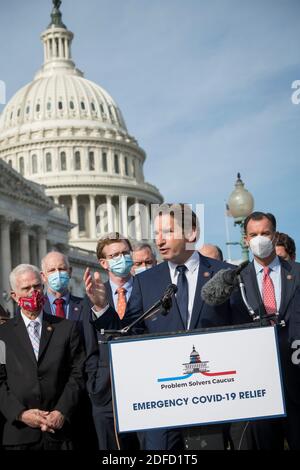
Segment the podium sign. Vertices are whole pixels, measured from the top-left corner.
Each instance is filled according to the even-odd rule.
[[[179,427],[233,421],[285,416],[285,412],[276,331],[274,327],[253,328],[199,333],[183,333],[166,336],[119,340],[110,343],[110,354],[114,402],[118,431],[123,432],[171,427]]]

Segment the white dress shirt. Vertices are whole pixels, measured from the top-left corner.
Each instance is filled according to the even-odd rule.
[[[272,280],[274,286],[276,302],[277,312],[279,312],[281,301],[281,263],[277,255],[268,267],[270,268],[270,276]],[[263,275],[263,266],[254,259],[254,265],[256,273],[257,280],[262,299],[263,297],[262,291]]]

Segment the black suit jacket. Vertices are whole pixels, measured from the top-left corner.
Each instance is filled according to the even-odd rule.
[[[0,374],[0,410],[6,419],[3,434],[3,445],[17,445],[37,442],[40,438],[41,430],[30,428],[16,419],[22,411],[36,408],[49,411],[58,410],[65,416],[66,422],[61,431],[55,431],[54,438],[63,440],[69,436],[68,423],[78,403],[81,394],[84,388],[83,371],[85,357],[83,347],[75,323],[45,313],[44,312],[38,362],[34,355],[32,345],[24,322],[20,314],[0,327],[0,339],[6,343],[6,365],[1,365]]]

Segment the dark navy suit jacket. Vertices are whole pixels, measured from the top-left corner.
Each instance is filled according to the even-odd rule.
[[[234,318],[229,300],[220,306],[211,307],[202,300],[201,294],[201,290],[204,284],[217,272],[221,269],[226,269],[232,267],[231,265],[203,256],[199,254],[200,261],[197,284],[190,326],[190,330],[201,328],[230,325],[234,322],[239,322],[239,314],[237,309]],[[130,298],[122,324],[124,326],[130,323],[149,308],[162,297],[166,289],[171,283],[170,273],[168,264],[166,261],[162,263],[136,276],[135,275],[132,293]],[[139,328],[135,328],[134,333],[149,333],[174,332],[184,330],[184,325],[175,299],[173,298],[172,306],[167,316],[160,313],[148,320],[140,324]],[[120,328],[120,320],[114,309],[110,307],[99,319],[94,322],[96,329],[116,329]],[[243,312],[241,319],[249,321],[248,316]]]
[[[292,364],[291,357],[294,350],[290,348],[293,340],[300,339],[300,263],[288,262],[279,257],[281,265],[281,303],[279,309],[279,320],[284,320],[286,327],[277,327],[279,345],[284,385],[286,390],[286,400],[291,399],[300,406],[300,375],[299,366]],[[241,273],[246,288],[247,300],[256,313],[261,316],[267,315],[262,299],[257,281],[254,263],[252,262]],[[245,312],[239,292],[235,292],[233,296],[236,299],[232,302],[235,313]]]

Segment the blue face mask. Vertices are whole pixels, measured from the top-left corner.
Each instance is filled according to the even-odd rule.
[[[142,266],[137,268],[136,268],[134,272],[135,275],[139,274],[149,269],[150,269],[150,267]]]
[[[132,260],[131,255],[123,255],[118,258],[119,259],[114,259],[108,260],[109,266],[109,270],[114,274],[119,277],[126,277],[129,273],[133,265],[133,261]]]
[[[70,274],[66,271],[57,271],[48,276],[48,284],[53,291],[61,293],[68,289],[68,287],[70,279]]]

